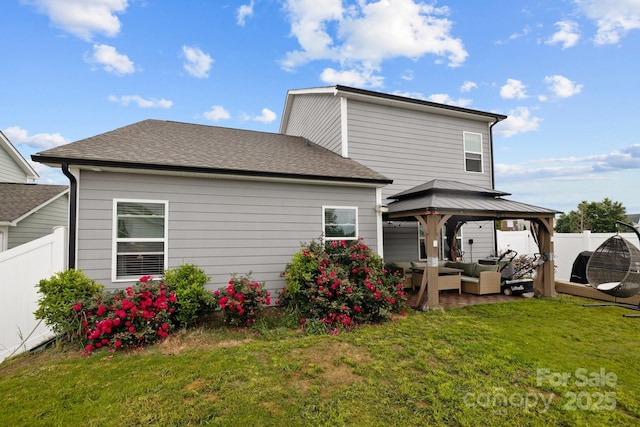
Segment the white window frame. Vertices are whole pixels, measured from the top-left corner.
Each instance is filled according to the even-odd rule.
[[[342,240],[359,240],[359,225],[358,206],[322,206],[322,236],[325,241]],[[350,209],[355,211],[355,237],[330,237],[326,236],[326,232],[325,213],[327,209]]]
[[[117,277],[117,271],[118,243],[125,242],[162,242],[164,247],[163,268],[163,273],[167,269],[168,263],[168,234],[169,204],[168,200],[132,199],[119,199],[113,199],[112,224],[112,282],[136,282],[140,277]],[[117,208],[119,203],[135,203],[158,204],[164,205],[164,236],[161,238],[118,238],[118,219]],[[160,276],[154,276],[155,279]]]
[[[464,164],[464,168],[465,172],[476,173],[484,173],[483,144],[483,135],[480,133],[463,131],[463,138]],[[469,170],[467,167],[467,154],[480,155],[480,171],[473,170]],[[473,151],[467,149],[467,135],[479,136],[480,140],[480,151]]]

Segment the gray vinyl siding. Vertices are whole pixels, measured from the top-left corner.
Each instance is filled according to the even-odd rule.
[[[23,170],[17,165],[13,159],[2,145],[0,145],[0,182],[24,183],[27,182],[27,176]]]
[[[20,221],[16,227],[9,227],[7,244],[9,249],[39,238],[52,233],[54,227],[68,225],[68,194],[58,198],[27,217]]]
[[[474,121],[411,110],[394,108],[348,100],[347,112],[349,157],[392,179],[394,183],[383,188],[383,199],[397,193],[434,179],[454,180],[464,183],[491,188],[491,161],[489,141],[489,128],[486,122]],[[483,140],[483,173],[465,172],[463,131],[481,133]]]
[[[376,236],[375,189],[318,185],[160,176],[81,171],[79,192],[78,268],[108,288],[121,288],[129,286],[131,282],[111,282],[112,232],[113,198],[156,200],[168,200],[169,233],[168,238],[169,269],[185,263],[196,263],[213,279],[207,288],[214,289],[227,284],[231,273],[245,274],[251,272],[254,279],[266,283],[266,287],[272,290],[281,289],[285,284],[280,274],[302,243],[319,238],[322,232],[322,206],[358,206],[359,235],[375,250]]]
[[[385,262],[389,263],[397,261],[410,261],[419,259],[418,244],[418,227],[417,222],[395,222],[392,224],[386,224],[383,228],[383,241],[385,258]]]
[[[326,148],[340,155],[342,154],[341,139],[341,115],[340,99],[330,94],[312,94],[308,95],[298,95],[294,97],[290,116],[284,133],[288,135],[297,136],[302,136],[317,144]]]
[[[392,179],[394,183],[382,189],[383,200],[392,195],[434,179],[452,180],[492,189],[491,170],[491,153],[489,141],[489,125],[485,122],[464,119],[405,109],[394,108],[352,100],[348,100],[347,111],[349,157]],[[404,223],[401,227],[384,227],[384,247],[385,261],[418,259],[418,232],[416,224]],[[463,237],[462,248],[465,252],[464,260],[475,260],[493,255],[494,251],[493,223],[480,229],[474,222],[464,225],[462,231]],[[483,173],[465,172],[465,166],[463,132],[472,132],[482,134],[483,150]],[[469,238],[475,241],[470,248],[468,242]]]
[[[349,99],[347,103],[348,157],[392,179],[393,183],[382,188],[382,199],[434,179],[452,180],[492,189],[491,169],[492,165],[488,123],[413,110],[396,108]],[[339,99],[327,94],[295,95],[286,133],[305,137],[338,153],[342,153],[340,144],[334,147],[328,141],[341,141],[339,137],[341,111]],[[404,223],[404,227],[384,227],[383,233],[385,261],[418,259],[417,234],[417,224]],[[463,248],[467,259],[472,255],[474,260],[492,255],[494,251],[494,238],[492,221],[490,225],[480,229],[472,223],[463,226]],[[465,172],[463,131],[482,134],[483,150],[483,173]],[[474,241],[470,256],[468,250],[468,241],[471,237]],[[321,133],[327,126],[334,131],[326,134]]]
[[[418,229],[417,222],[401,222],[395,221],[390,224],[385,224],[383,231],[383,241],[385,258],[385,262],[404,261],[419,260],[418,235]],[[493,228],[493,221],[481,221],[479,222],[470,222],[464,225],[462,229],[462,240],[461,247],[464,252],[463,257],[465,261],[472,262],[476,262],[480,259],[495,255]],[[469,239],[473,239],[473,244],[469,245]]]

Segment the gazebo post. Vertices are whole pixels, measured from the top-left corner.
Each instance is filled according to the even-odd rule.
[[[440,240],[440,231],[445,222],[452,216],[450,215],[440,216],[438,212],[432,208],[425,213],[427,214],[414,217],[421,223],[425,233],[424,245],[427,258],[427,265],[423,274],[417,301],[419,309],[424,309],[439,307],[438,273],[438,259]],[[427,293],[427,300],[423,303],[423,296],[426,287]]]
[[[555,289],[555,271],[553,256],[554,258],[553,229],[553,217],[538,218],[538,233],[539,245],[542,255],[548,257],[543,264],[537,267],[537,273],[534,282],[534,291],[536,296],[549,297],[557,296]]]

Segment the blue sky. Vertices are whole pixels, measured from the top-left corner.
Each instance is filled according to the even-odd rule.
[[[511,199],[568,212],[582,200],[600,201],[606,197],[622,203],[629,213],[640,213],[640,139],[635,125],[640,117],[640,0],[567,0],[525,1],[495,0],[491,2],[456,0],[434,2],[415,0],[186,0],[8,0],[3,3],[3,30],[0,39],[0,129],[26,158],[38,151],[95,135],[150,118],[277,132],[287,90],[341,84],[509,115],[509,119],[494,128],[496,188],[513,194]],[[41,183],[67,183],[58,171],[36,164]]]

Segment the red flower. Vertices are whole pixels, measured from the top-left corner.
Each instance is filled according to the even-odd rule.
[[[77,312],[81,310],[82,308],[82,307],[79,303],[75,303],[73,307],[73,310]]]
[[[147,282],[153,278],[151,275],[145,275],[140,278],[139,281],[140,282],[146,283]]]

